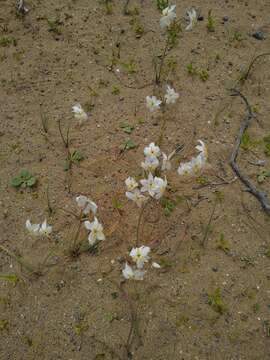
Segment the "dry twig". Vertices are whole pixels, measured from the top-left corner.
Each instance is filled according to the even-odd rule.
[[[237,163],[237,159],[239,152],[240,147],[242,140],[244,134],[250,125],[252,120],[254,117],[251,107],[246,97],[239,91],[235,89],[232,89],[232,96],[240,96],[242,100],[243,100],[245,104],[247,109],[247,113],[244,118],[240,127],[239,131],[230,160],[230,164],[234,172],[243,184],[247,187],[247,191],[249,191],[252,195],[256,197],[261,204],[263,209],[265,210],[267,214],[270,214],[270,204],[266,193],[257,189],[248,177],[242,173]]]

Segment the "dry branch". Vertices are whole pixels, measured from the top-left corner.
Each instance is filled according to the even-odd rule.
[[[261,203],[262,207],[266,213],[270,215],[270,204],[266,193],[257,189],[248,177],[242,173],[237,163],[237,159],[239,152],[240,147],[242,140],[244,134],[250,125],[252,120],[254,117],[251,107],[246,97],[239,91],[235,89],[232,89],[232,96],[239,96],[244,102],[246,106],[247,112],[241,124],[239,131],[230,160],[230,164],[234,172],[243,184],[247,187],[247,191],[257,198],[257,200]]]

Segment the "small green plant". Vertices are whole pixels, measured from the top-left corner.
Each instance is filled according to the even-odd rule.
[[[62,33],[61,25],[63,24],[58,17],[56,18],[47,18],[48,27],[48,31],[51,32],[52,32],[57,35],[61,35]]]
[[[7,330],[8,326],[8,321],[6,319],[2,320],[4,319],[0,320],[0,331]]]
[[[233,40],[240,42],[243,40],[244,40],[244,38],[241,32],[237,31],[235,31],[233,35]]]
[[[263,138],[264,152],[266,156],[270,157],[270,135],[267,136]]]
[[[136,63],[135,65],[134,61],[129,61],[131,62],[123,63],[122,62],[122,66],[127,73],[129,74],[133,74],[137,72],[136,67]]]
[[[270,171],[266,171],[265,170],[261,171],[258,175],[257,173],[257,182],[259,183],[263,183],[266,179],[270,177]]]
[[[130,125],[127,123],[121,123],[120,127],[122,128],[125,133],[130,134],[131,134],[134,129],[134,126]]]
[[[122,151],[134,149],[139,145],[137,145],[132,141],[134,140],[128,139],[120,146],[120,150]]]
[[[245,132],[242,137],[241,146],[242,149],[245,150],[250,150],[259,144],[260,144],[260,141],[252,140],[250,136],[247,132]]]
[[[0,280],[2,280],[12,283],[15,287],[19,281],[19,279],[17,275],[13,274],[10,275],[0,274]]]
[[[177,45],[179,38],[179,36],[182,31],[181,25],[180,22],[178,22],[174,21],[170,26],[167,31],[168,37],[168,42],[171,47],[173,47]]]
[[[207,22],[207,30],[210,32],[214,32],[215,30],[215,23],[214,19],[212,15],[212,10],[210,10],[208,11]]]
[[[224,303],[222,297],[220,288],[218,288],[212,293],[207,293],[208,297],[207,304],[211,306],[213,310],[220,314],[223,314],[227,312],[227,307]]]
[[[117,85],[113,85],[112,90],[113,91],[111,91],[113,95],[119,95],[120,93],[120,89]]]
[[[156,3],[158,10],[162,11],[163,10],[167,7],[168,7],[169,3],[169,1],[167,0],[156,0]]]
[[[164,197],[161,200],[161,204],[164,210],[165,217],[166,216],[170,216],[176,206],[176,203],[172,200],[168,198]]]
[[[113,14],[113,7],[112,0],[105,0],[105,4],[106,14],[109,15]]]
[[[207,81],[209,77],[209,74],[207,70],[205,69],[198,69],[197,74],[198,72],[198,75],[203,82]]]
[[[226,241],[223,233],[221,233],[218,241],[217,242],[217,249],[219,249],[223,251],[224,253],[228,254],[230,250],[230,246],[227,240]]]
[[[11,186],[12,186],[16,188],[22,187],[24,188],[29,187],[33,187],[37,182],[37,178],[32,175],[31,174],[28,170],[22,170],[19,175],[12,178],[11,182]]]
[[[72,165],[73,164],[80,164],[78,163],[84,159],[84,158],[83,154],[79,151],[78,150],[74,150],[69,156],[65,163],[64,168],[65,171],[69,171]]]
[[[0,46],[2,47],[6,47],[12,45],[10,44],[14,44],[15,46],[16,41],[15,39],[11,37],[3,36],[4,37],[0,37]]]
[[[189,63],[187,66],[187,72],[191,75],[196,75],[196,69],[192,63]]]

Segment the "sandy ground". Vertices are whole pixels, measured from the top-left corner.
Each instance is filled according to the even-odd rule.
[[[186,11],[193,5],[203,17],[192,31],[182,33],[178,44],[169,51],[160,88],[154,85],[153,57],[162,53],[166,41],[159,28],[160,13],[154,1],[130,0],[128,15],[123,14],[124,1],[117,0],[109,2],[92,0],[27,1],[30,12],[24,16],[17,16],[15,1],[1,0],[0,5],[0,87],[1,121],[0,136],[1,246],[10,250],[0,252],[0,360],[56,359],[213,360],[270,360],[270,235],[269,219],[256,199],[248,193],[229,168],[229,159],[240,124],[245,114],[245,106],[238,97],[231,97],[228,89],[236,85],[248,99],[256,115],[240,152],[239,164],[255,185],[269,192],[269,176],[258,185],[258,175],[270,170],[265,137],[270,135],[269,115],[270,105],[270,57],[264,56],[255,63],[246,81],[236,83],[254,57],[270,50],[270,3],[262,0],[188,1],[176,0],[177,14],[184,30]],[[173,171],[168,173],[169,190],[165,196],[176,205],[169,217],[165,216],[163,206],[156,204],[150,205],[145,212],[141,231],[142,243],[151,246],[153,258],[161,264],[161,269],[149,269],[143,282],[123,282],[121,271],[129,250],[135,242],[139,211],[125,196],[124,180],[129,176],[142,176],[140,166],[145,145],[160,138],[162,115],[151,116],[145,106],[145,96],[162,93],[167,82],[180,93],[179,101],[167,111],[162,150],[169,154],[179,144],[185,145],[184,150],[173,159]],[[105,227],[106,239],[95,253],[86,252],[72,257],[69,251],[76,227],[72,213],[77,211],[75,197],[84,193],[99,205],[99,217]],[[210,164],[200,176],[189,178],[179,177],[175,171],[180,162],[193,156],[198,138],[207,144]],[[58,130],[59,119],[65,132],[70,123],[70,150],[80,150],[85,159],[67,171],[63,170],[67,154]],[[50,238],[31,238],[25,229],[26,218],[38,223],[45,218],[54,226]],[[32,188],[12,188],[9,181],[23,169],[28,169],[37,179],[37,185]],[[77,101],[89,112],[89,121],[79,127],[70,110]],[[208,74],[206,81],[186,70],[191,63],[198,70]],[[211,9],[215,24],[213,33],[207,30],[207,13]],[[121,152],[120,147],[130,138],[137,147]],[[130,134],[125,133],[120,125],[124,122],[135,128]],[[39,276],[28,270],[22,262],[42,270]],[[260,30],[265,38],[260,41],[251,35]],[[128,333],[132,327],[132,339],[127,352]],[[48,132],[44,132],[41,119],[47,124]],[[264,166],[257,166],[262,159]]]

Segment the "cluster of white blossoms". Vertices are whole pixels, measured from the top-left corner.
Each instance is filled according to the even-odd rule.
[[[179,98],[179,94],[171,87],[168,85],[167,84],[166,92],[164,96],[164,103],[168,105],[170,104],[174,104],[177,99]],[[154,112],[157,110],[159,110],[161,105],[162,105],[162,101],[156,98],[158,97],[155,96],[147,96],[146,99],[146,105],[150,112]]]
[[[167,182],[166,177],[163,179],[157,176],[153,176],[153,175],[159,167],[161,171],[171,169],[170,159],[172,154],[168,156],[161,152],[160,148],[154,143],[150,143],[144,150],[145,160],[140,164],[145,171],[148,177],[137,182],[133,177],[128,177],[125,181],[126,187],[127,189],[126,194],[127,198],[135,202],[139,208],[147,200],[147,196],[142,193],[147,193],[153,198],[159,200],[163,195],[165,191],[167,186]]]
[[[161,29],[165,29],[169,28],[176,18],[176,5],[172,5],[167,7],[162,11],[162,16],[160,19],[160,25]],[[193,29],[197,22],[197,13],[195,9],[191,7],[191,10],[187,11],[187,14],[189,19],[189,23],[185,30],[189,31]]]
[[[52,230],[52,226],[49,225],[48,226],[46,218],[42,224],[31,224],[30,220],[28,219],[26,222],[26,228],[29,232],[31,235],[38,236],[45,236],[47,237],[51,234]]]
[[[78,120],[78,121],[80,125],[88,119],[88,115],[87,114],[79,103],[77,103],[72,107],[72,111],[76,120]]]
[[[125,267],[122,271],[123,276],[127,279],[142,280],[145,274],[144,265],[149,261],[150,257],[149,258],[150,248],[146,246],[142,246],[138,248],[132,248],[132,249],[129,254],[135,264],[135,267],[130,266],[127,262],[125,265]]]
[[[200,152],[197,156],[192,158],[189,162],[181,163],[178,169],[178,174],[181,175],[190,175],[198,173],[206,164],[208,157],[208,152],[206,147],[203,141],[199,140],[198,139],[199,145],[196,146],[196,149]]]
[[[83,222],[85,227],[89,232],[88,239],[90,245],[93,246],[99,241],[105,240],[105,236],[103,231],[103,227],[102,225],[94,215],[94,220],[91,222],[87,220]],[[97,211],[97,206],[94,202],[83,195],[81,195],[76,197],[76,201],[78,206],[81,210],[84,215],[88,215],[91,212],[95,215]]]

